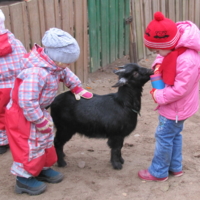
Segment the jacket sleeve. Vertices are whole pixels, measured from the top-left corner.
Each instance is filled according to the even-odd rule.
[[[68,68],[66,68],[59,73],[59,77],[61,82],[65,82],[64,83],[66,86],[67,87],[71,90],[77,86],[81,86],[81,82],[79,78]]]
[[[45,80],[46,77],[41,74],[42,73],[37,73],[37,71],[31,71],[33,70],[29,68],[26,72],[26,76],[23,80],[19,88],[18,99],[19,97],[19,105],[22,109],[25,117],[28,121],[33,122],[37,122],[37,123],[41,121],[43,117],[43,112],[40,107],[40,97],[41,93],[46,81]]]
[[[169,104],[169,103],[177,101],[189,93],[190,93],[193,87],[195,82],[198,81],[199,71],[198,67],[197,66],[193,60],[185,58],[186,59],[182,59],[179,57],[177,61],[177,69],[176,71],[177,73],[173,87],[168,85],[163,89],[156,90],[155,97],[156,100],[159,105]]]

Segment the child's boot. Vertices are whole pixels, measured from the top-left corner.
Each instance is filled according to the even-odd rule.
[[[147,169],[145,170],[140,170],[138,173],[139,178],[143,179],[141,180],[150,181],[158,181],[163,182],[167,180],[168,178],[169,177],[159,178],[155,177],[151,175]]]
[[[6,153],[7,149],[8,151],[9,145],[3,145],[1,146],[0,147],[0,154],[2,154]]]
[[[32,177],[31,178],[17,177],[16,181],[15,192],[19,194],[24,193],[26,193],[30,195],[38,195],[42,193],[46,190],[46,184],[42,182],[37,180],[36,178]]]
[[[43,181],[51,183],[57,183],[62,181],[64,176],[63,174],[54,170],[50,168],[46,169],[48,170],[42,170],[40,174],[36,177],[39,181]]]

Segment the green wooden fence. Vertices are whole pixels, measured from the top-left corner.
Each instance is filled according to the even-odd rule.
[[[124,21],[130,16],[130,0],[88,0],[88,10],[89,32],[90,59],[90,72],[93,72],[102,67],[116,60],[117,59],[129,54],[129,41],[130,25]]]

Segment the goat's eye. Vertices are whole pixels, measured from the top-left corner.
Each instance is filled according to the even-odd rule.
[[[135,71],[134,71],[133,75],[136,79],[138,77],[139,73]]]

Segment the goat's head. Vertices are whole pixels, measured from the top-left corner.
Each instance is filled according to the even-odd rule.
[[[134,63],[129,63],[131,64],[126,64],[125,66],[119,67],[121,69],[117,70],[113,70],[115,71],[113,72],[119,76],[119,80],[118,81],[113,87],[119,87],[124,85],[128,85],[136,87],[138,86],[141,87],[149,80],[150,80],[150,75],[154,74],[153,73],[153,70],[142,67]]]

